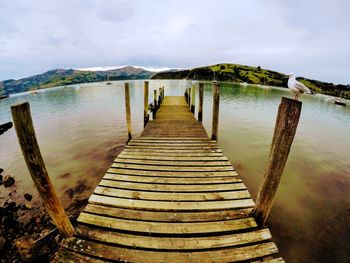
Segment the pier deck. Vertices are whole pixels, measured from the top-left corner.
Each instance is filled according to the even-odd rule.
[[[272,239],[269,228],[258,228],[256,221],[251,215],[254,204],[246,187],[216,142],[209,139],[203,125],[194,118],[184,97],[171,96],[165,98],[154,120],[150,120],[140,136],[131,140],[110,167],[90,198],[88,204],[78,219],[78,224],[74,236],[63,240],[61,247],[55,258],[56,262],[205,262],[285,262],[278,255],[278,250]]]

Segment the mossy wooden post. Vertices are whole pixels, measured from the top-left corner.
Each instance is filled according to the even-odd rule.
[[[274,200],[275,195],[277,191],[281,176],[288,157],[289,152],[295,135],[300,116],[302,106],[302,102],[292,99],[282,97],[282,99],[278,109],[278,113],[276,121],[274,133],[270,150],[270,154],[264,174],[264,178],[259,190],[255,207],[253,212],[256,220],[260,226],[264,226],[266,222]]]
[[[130,96],[129,87],[129,83],[125,83],[125,98],[126,116],[127,125],[128,135],[128,142],[132,139],[131,130],[131,118],[130,101]]]
[[[11,109],[13,120],[21,150],[29,171],[36,187],[43,201],[44,205],[50,216],[53,222],[57,227],[59,231],[63,236],[68,237],[73,235],[74,229],[69,220],[57,195],[50,179],[44,163],[36,137],[31,115],[30,110],[30,106],[28,102],[12,105]]]
[[[198,114],[198,121],[202,122],[203,116],[203,107],[204,91],[204,85],[203,83],[199,83],[199,97]]]
[[[214,82],[213,85],[213,99],[212,126],[212,134],[211,139],[213,140],[217,140],[218,136],[218,131],[219,113],[219,109],[220,91],[220,85],[218,82]]]
[[[192,88],[191,92],[192,90],[191,99],[191,108],[190,108],[192,113],[195,114],[195,110],[196,94],[196,86],[194,85],[192,85]]]
[[[148,107],[148,101],[149,87],[149,83],[150,82],[146,81],[144,83],[144,127],[146,126],[149,120]]]

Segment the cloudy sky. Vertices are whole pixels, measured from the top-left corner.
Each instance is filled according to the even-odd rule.
[[[53,68],[83,68],[101,66],[135,65],[151,67],[165,67],[188,68],[219,63],[235,63],[258,66],[286,73],[292,72],[303,76],[336,83],[350,83],[350,0],[247,0],[243,1],[223,0],[173,0],[97,0],[41,0],[0,0],[0,80],[11,78],[18,78],[40,73]]]

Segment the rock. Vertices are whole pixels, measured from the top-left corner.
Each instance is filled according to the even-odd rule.
[[[27,193],[25,194],[24,195],[24,196],[26,200],[31,201],[32,199],[32,195],[31,195]]]
[[[26,202],[23,206],[23,209],[27,210],[31,210],[32,209],[32,205],[30,203]]]
[[[6,187],[10,187],[15,184],[15,180],[12,176],[8,175],[7,174],[4,178],[3,183],[4,181],[4,186]]]
[[[18,221],[14,219],[12,215],[7,215],[9,216],[4,216],[2,219],[2,223],[6,230],[6,228],[14,228],[17,226],[18,226]]]
[[[34,240],[30,239],[28,240],[23,237],[24,238],[20,238],[15,241],[15,247],[17,248],[17,252],[18,252],[20,256],[23,261],[31,261],[31,260],[33,256],[33,252],[35,245],[35,244]]]
[[[0,168],[0,174],[5,170],[1,168]]]
[[[6,243],[6,239],[4,237],[0,236],[0,251],[2,251]]]

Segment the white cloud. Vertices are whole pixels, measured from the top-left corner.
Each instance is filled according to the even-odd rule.
[[[194,0],[190,1],[178,0],[157,1],[153,0],[104,0],[98,1],[84,0],[34,1],[2,1],[0,12],[0,79],[23,77],[55,68],[87,68],[91,65],[101,66],[108,65],[144,65],[157,68],[187,68],[224,62],[257,65],[277,71],[288,72],[292,71],[304,76],[332,82],[349,83],[350,38],[348,27],[350,23],[350,17],[347,13],[350,7],[350,2],[343,0],[312,0],[308,1],[294,0],[276,1],[278,0],[216,1]]]

